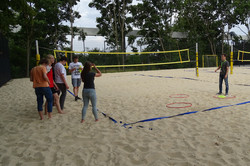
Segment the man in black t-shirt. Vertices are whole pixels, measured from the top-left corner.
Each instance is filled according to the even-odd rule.
[[[217,93],[218,95],[222,94],[222,84],[224,78],[226,88],[226,92],[225,95],[228,96],[229,87],[228,84],[228,79],[229,67],[229,63],[226,59],[226,54],[222,54],[221,57],[221,64],[215,71],[215,72],[220,69],[221,69],[220,73],[219,82],[219,93]]]

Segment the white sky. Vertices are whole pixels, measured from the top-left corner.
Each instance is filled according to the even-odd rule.
[[[81,17],[80,19],[75,20],[74,25],[74,26],[79,27],[96,27],[97,23],[95,18],[100,17],[100,13],[95,8],[91,8],[88,6],[89,4],[92,0],[80,0],[80,1],[74,8],[74,10],[78,11],[80,13]],[[98,36],[97,37],[87,36],[87,37],[85,41],[85,47],[90,49],[97,48],[101,49],[102,51],[104,48],[104,37]],[[78,36],[77,35],[74,39],[73,44],[73,50],[76,51],[83,51],[83,42],[78,40]],[[238,28],[236,27],[231,30],[232,32],[233,30],[236,34],[241,35],[246,35]],[[247,32],[247,31],[246,27],[242,26],[240,26],[243,31]],[[135,0],[134,0],[134,4],[139,3]],[[128,47],[127,51],[131,51],[130,47],[129,49]],[[70,36],[68,36],[68,40],[70,41]],[[68,25],[69,25],[69,23],[65,23]]]

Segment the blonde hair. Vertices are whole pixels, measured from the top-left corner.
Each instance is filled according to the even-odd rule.
[[[54,56],[50,54],[49,53],[46,57],[46,58],[49,62],[49,64],[51,64],[51,60],[49,59],[54,58]]]

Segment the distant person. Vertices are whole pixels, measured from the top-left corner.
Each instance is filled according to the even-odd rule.
[[[89,62],[86,62],[84,66],[83,70],[81,74],[81,78],[84,84],[84,87],[82,91],[82,95],[84,104],[82,111],[82,118],[81,122],[82,124],[85,120],[85,117],[89,102],[89,100],[91,100],[92,106],[92,112],[95,118],[95,121],[98,121],[97,106],[97,100],[95,88],[94,79],[95,77],[99,77],[102,75],[100,70],[95,66],[96,65]],[[94,67],[97,72],[98,73],[91,72],[92,66]]]
[[[68,59],[64,56],[63,55],[58,63],[57,62],[54,69],[55,73],[55,81],[57,85],[61,92],[60,99],[60,105],[62,112],[64,108],[64,104],[66,97],[66,90],[70,88],[69,87],[66,80],[66,70],[64,66],[66,64],[67,60]]]
[[[51,89],[53,96],[53,100],[56,106],[58,113],[64,114],[62,113],[64,113],[61,109],[59,101],[59,96],[57,92],[59,91],[59,89],[54,80],[53,75],[54,71],[53,73],[53,67],[55,60],[53,55],[48,55],[46,59],[50,62],[49,63],[47,66],[47,76],[49,79],[51,84],[49,86]],[[47,102],[46,100],[45,109],[45,116],[47,113]]]
[[[35,88],[35,93],[37,97],[37,106],[39,115],[41,120],[43,120],[43,112],[42,114],[43,108],[43,97],[44,95],[48,103],[47,105],[48,113],[48,117],[51,118],[53,101],[53,98],[51,90],[49,86],[50,85],[50,81],[48,77],[47,76],[46,66],[48,65],[48,61],[47,59],[43,59],[39,62],[40,66],[37,66],[32,69],[30,75],[30,81],[34,82],[33,83],[33,88]]]
[[[228,96],[229,87],[228,82],[229,65],[229,63],[226,59],[226,54],[222,54],[221,57],[221,65],[219,65],[219,67],[214,71],[217,72],[217,70],[222,69],[220,70],[219,83],[219,93],[216,94],[221,95],[222,93],[222,86],[223,80],[225,81],[226,91],[225,89],[226,93],[225,91],[225,96]]]
[[[78,60],[79,60],[77,56],[74,56],[73,59],[73,63],[72,61],[69,65],[69,71],[72,75],[72,80],[73,90],[75,97],[75,101],[76,101],[81,98],[78,97],[79,88],[81,84],[81,74],[80,76],[82,69],[83,71],[83,66],[81,62],[78,62]]]

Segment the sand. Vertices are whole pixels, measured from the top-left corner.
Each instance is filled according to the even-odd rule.
[[[95,80],[98,99],[98,109],[118,121],[116,124],[108,118],[99,113],[100,122],[95,122],[90,106],[87,112],[86,122],[81,125],[81,110],[83,105],[81,101],[76,101],[68,92],[65,107],[66,114],[60,115],[54,106],[52,119],[40,120],[36,109],[36,98],[32,84],[27,78],[21,79],[13,79],[0,88],[0,165],[7,166],[17,165],[22,166],[32,165],[37,166],[59,166],[63,165],[78,166],[86,165],[116,166],[148,165],[159,166],[173,165],[180,166],[220,166],[243,166],[250,165],[250,103],[239,105],[234,104],[250,101],[250,76],[249,78],[250,68],[246,67],[234,67],[234,74],[229,76],[230,96],[236,96],[231,99],[219,99],[214,97],[218,90],[218,73],[214,73],[214,68],[208,68],[200,69],[200,78],[195,77],[195,69],[184,69],[132,72],[105,74]],[[198,113],[135,124],[122,127],[123,123],[130,123],[152,118],[169,116],[192,111],[198,111]],[[192,107],[182,108],[169,108],[165,105],[176,102],[186,102],[191,103]],[[232,106],[204,112],[201,110],[227,105]],[[185,98],[173,98],[176,94],[186,94]],[[188,106],[189,104],[174,105],[172,107]],[[67,80],[71,86],[70,75]]]

